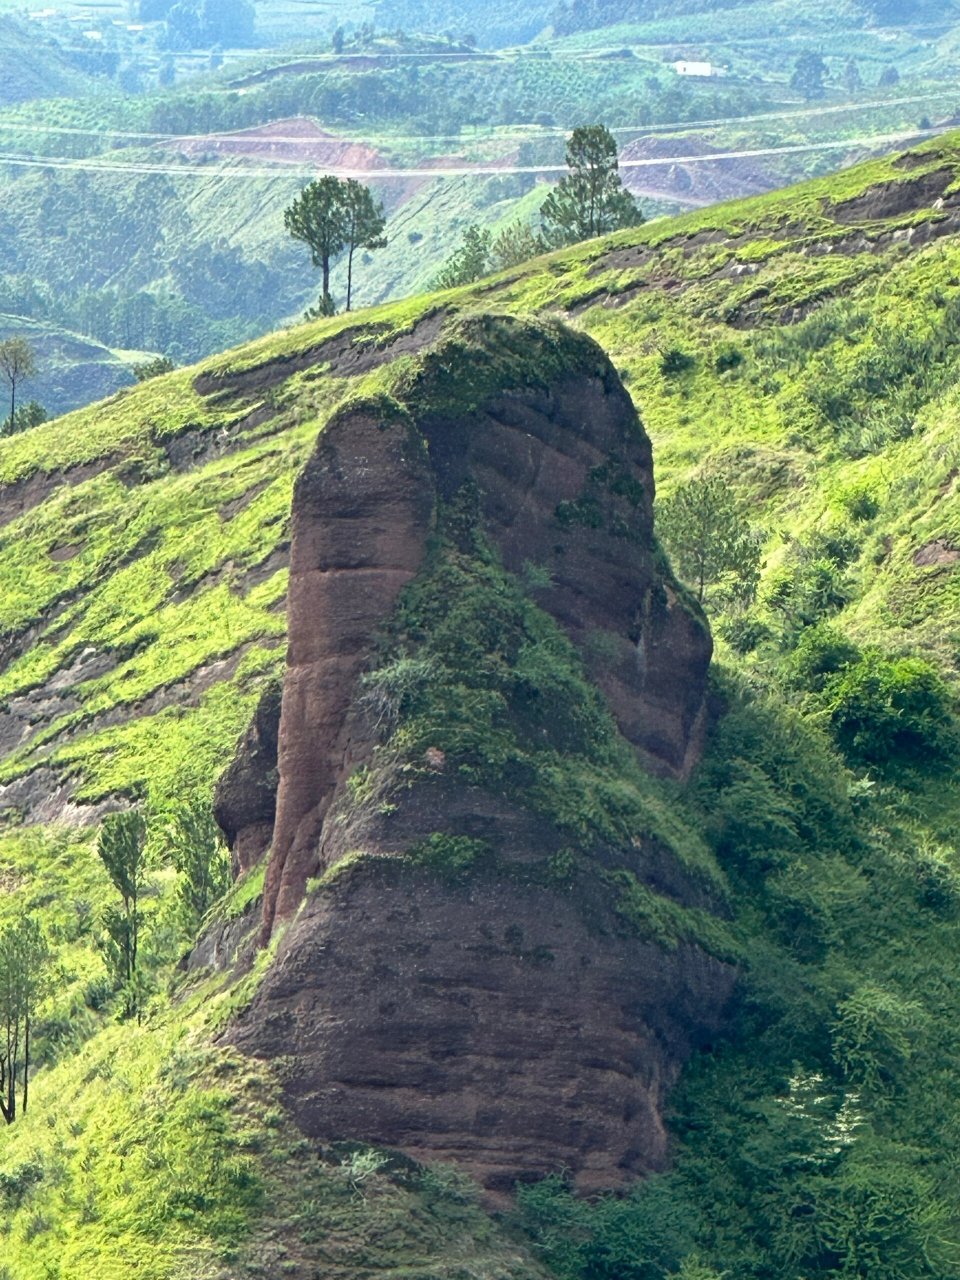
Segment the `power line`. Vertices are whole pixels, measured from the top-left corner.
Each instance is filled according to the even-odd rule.
[[[609,130],[614,134],[641,133],[645,136],[690,129],[746,124],[771,120],[807,119],[811,117],[877,110],[940,100],[954,91],[949,86],[940,91],[895,98],[764,112],[739,116],[696,120],[665,122],[654,125],[617,126]],[[503,139],[531,140],[566,136],[570,131],[561,127],[539,127],[535,130],[520,126],[490,126],[487,134],[431,135],[388,133],[343,137],[332,133],[323,139],[295,135],[265,134],[262,142],[307,145],[312,141],[329,140],[351,145],[378,140],[385,142],[472,142]],[[89,129],[71,126],[6,123],[0,117],[0,132],[76,136],[131,141],[190,143],[214,141],[241,141],[270,126],[261,124],[219,133],[188,134],[108,129]]]
[[[60,169],[94,173],[155,174],[186,177],[240,179],[262,178],[275,179],[285,172],[292,177],[312,177],[319,171],[343,178],[354,178],[371,181],[526,175],[543,175],[566,172],[566,165],[517,166],[487,164],[473,166],[360,168],[341,166],[315,166],[298,168],[279,160],[273,168],[255,168],[239,164],[230,168],[207,165],[169,165],[131,164],[77,160],[66,157],[38,157],[0,153],[0,164],[15,167]],[[709,164],[724,161],[837,150],[850,150],[860,147],[884,147],[923,137],[939,136],[948,130],[944,126],[891,134],[871,135],[848,139],[698,154],[628,159],[620,161],[620,168],[630,170],[684,164]]]

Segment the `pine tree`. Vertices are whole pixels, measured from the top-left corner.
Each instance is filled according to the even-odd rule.
[[[544,238],[549,246],[558,247],[574,243],[642,222],[642,214],[632,195],[624,189],[620,175],[616,142],[605,125],[583,126],[574,131],[567,145],[566,162],[570,172],[559,183],[541,207]]]
[[[728,483],[723,477],[716,476],[683,484],[668,499],[658,504],[656,518],[657,530],[676,565],[679,574],[696,588],[699,601],[703,601],[706,587],[725,578],[731,579],[731,594],[740,599],[749,599],[755,593],[759,570],[760,550],[757,540],[742,515]]]
[[[382,205],[375,202],[371,190],[357,180],[349,179],[340,185],[344,222],[344,233],[348,256],[346,311],[351,311],[352,295],[352,279],[354,255],[357,248],[372,250],[385,247],[387,242],[383,235],[386,222]]]
[[[310,249],[313,263],[322,270],[321,314],[333,314],[334,306],[330,291],[331,260],[345,249],[347,232],[340,180],[328,175],[310,183],[284,214],[284,224],[291,236],[306,243]]]

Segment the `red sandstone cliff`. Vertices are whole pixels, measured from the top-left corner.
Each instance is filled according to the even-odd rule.
[[[589,340],[552,327],[478,317],[437,338],[402,379],[400,404],[363,403],[342,412],[327,426],[295,489],[292,531],[288,661],[279,725],[277,807],[267,872],[261,940],[292,919],[254,1003],[230,1034],[245,1051],[282,1060],[300,1123],[317,1137],[359,1139],[462,1162],[491,1186],[508,1186],[515,1177],[567,1166],[583,1186],[606,1186],[664,1163],[663,1097],[693,1045],[716,1032],[732,980],[731,969],[689,939],[656,941],[625,925],[605,872],[622,870],[679,905],[710,908],[710,895],[663,845],[639,831],[623,848],[597,844],[576,887],[551,885],[535,870],[564,848],[565,833],[516,790],[471,783],[438,753],[433,777],[421,769],[399,781],[379,761],[390,803],[348,804],[345,781],[373,761],[384,732],[365,709],[360,680],[404,590],[423,570],[438,514],[468,484],[476,495],[476,524],[509,574],[537,566],[538,601],[579,647],[622,732],[651,772],[683,778],[700,750],[710,639],[702,616],[674,583],[653,541],[651,449],[631,402],[603,353]],[[262,725],[246,743],[220,791],[218,814],[244,864],[266,841],[265,773],[273,768]],[[463,835],[496,851],[497,871],[451,878],[413,864],[407,853],[432,833]],[[309,878],[326,877],[303,905]]]

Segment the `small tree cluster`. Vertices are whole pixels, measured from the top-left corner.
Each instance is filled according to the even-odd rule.
[[[13,420],[7,418],[0,425],[0,436],[17,434],[40,425],[48,420],[48,415],[42,404],[35,400],[31,400],[26,403],[18,406]]]
[[[141,1019],[150,984],[151,955],[144,948],[144,937],[157,941],[157,921],[166,913],[151,913],[149,931],[144,906],[153,891],[150,874],[154,858],[172,865],[178,874],[175,921],[167,914],[167,946],[177,946],[184,937],[193,938],[212,904],[228,889],[230,875],[229,859],[208,799],[193,798],[149,824],[138,809],[109,815],[102,824],[96,851],[120,900],[104,912],[101,949],[116,991],[121,995],[121,1015]]]
[[[178,873],[178,894],[183,925],[189,935],[196,933],[209,909],[227,890],[230,880],[230,866],[222,835],[209,804],[198,800],[192,800],[181,806],[168,821],[164,834],[167,855]]]
[[[26,1112],[28,1103],[31,1030],[36,1008],[43,995],[48,955],[45,938],[34,917],[26,916],[0,929],[0,1114],[8,1125],[13,1123],[18,1113],[18,1096],[21,1103],[21,1111]]]
[[[824,97],[826,90],[825,85],[828,69],[822,57],[817,53],[808,52],[801,55],[797,60],[790,84],[792,89],[801,93],[806,101],[816,100]]]
[[[323,272],[320,304],[313,314],[329,315],[334,313],[335,307],[330,291],[331,263],[345,250],[347,255],[347,287],[346,310],[350,311],[352,302],[352,276],[355,253],[361,248],[370,250],[386,246],[383,236],[386,221],[382,205],[376,203],[370,189],[354,179],[343,180],[328,175],[310,183],[284,213],[285,227],[292,237],[305,243],[310,248],[313,264]]]
[[[141,974],[139,967],[140,940],[143,921],[141,902],[146,880],[146,822],[138,810],[108,815],[102,825],[96,850],[114,887],[120,896],[121,904],[110,908],[104,918],[105,936],[102,947],[105,960],[124,999],[124,1013],[128,1016],[142,1014]]]
[[[10,434],[25,427],[17,425],[24,415],[18,415],[17,404],[17,393],[22,383],[34,377],[38,371],[33,349],[25,339],[16,336],[0,341],[0,375],[9,387],[10,403],[9,416],[0,428],[0,434]],[[27,421],[24,426],[37,425],[32,421]]]
[[[541,226],[539,233],[522,220],[515,221],[494,238],[493,232],[474,223],[467,227],[459,248],[446,262],[434,282],[439,289],[468,285],[488,274],[522,264],[541,253],[641,223],[644,217],[633,196],[623,188],[615,139],[604,125],[575,128],[567,144],[566,161],[569,171],[543,203],[540,210]]]
[[[158,356],[151,360],[133,365],[132,371],[137,382],[144,382],[173,371],[175,367],[173,360],[166,356]]]
[[[435,287],[441,289],[457,287],[470,284],[488,274],[522,264],[545,250],[546,246],[542,238],[527,224],[518,219],[494,238],[492,231],[471,223],[465,231],[460,246],[445,263],[435,280]]]
[[[215,45],[232,46],[249,44],[254,37],[255,11],[251,0],[176,0],[174,4],[165,6],[165,42],[169,48],[188,49]]]

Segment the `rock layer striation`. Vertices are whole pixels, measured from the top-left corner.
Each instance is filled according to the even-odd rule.
[[[664,1094],[692,1047],[717,1032],[733,972],[688,931],[667,937],[630,923],[613,886],[633,882],[682,910],[707,915],[716,894],[659,839],[639,829],[623,842],[593,841],[588,874],[558,879],[553,870],[571,856],[563,822],[527,797],[516,778],[493,786],[437,749],[416,765],[402,762],[363,685],[406,588],[420,580],[441,536],[438,523],[467,493],[471,498],[469,539],[481,539],[511,581],[531,581],[538,608],[560,625],[645,769],[662,776],[685,778],[700,751],[711,643],[702,615],[673,579],[654,541],[651,445],[610,362],[592,341],[556,326],[480,317],[452,324],[397,374],[391,396],[346,408],[326,427],[296,487],[292,517],[288,661],[278,735],[276,812],[266,877],[261,941],[290,921],[255,1001],[229,1033],[250,1054],[281,1059],[300,1124],[321,1139],[356,1139],[400,1147],[419,1157],[458,1160],[493,1188],[552,1169],[571,1168],[581,1186],[608,1186],[663,1164],[667,1150],[661,1115]],[[263,786],[247,804],[238,781],[256,774],[248,740],[219,795],[219,816],[242,863],[263,839]],[[415,850],[448,847],[492,851],[483,866],[433,866]]]

